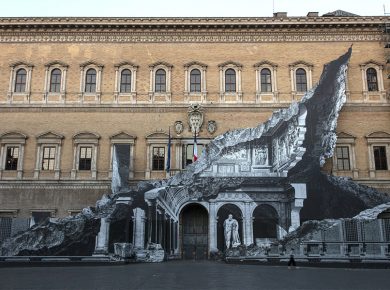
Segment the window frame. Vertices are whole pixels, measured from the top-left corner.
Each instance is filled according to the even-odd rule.
[[[20,146],[16,145],[7,145],[5,149],[5,157],[4,170],[7,171],[17,171],[18,169],[18,165],[20,157]],[[14,152],[12,152],[11,158],[9,158],[13,161],[12,164],[11,168],[7,168],[8,166],[9,154],[8,154],[10,149],[17,149],[17,158],[14,157]],[[14,164],[15,160],[16,158],[16,164]],[[16,168],[13,168],[14,167]]]
[[[68,65],[60,61],[53,61],[45,64],[45,76],[44,95],[44,99],[46,103],[65,103],[66,87],[66,79],[67,75]],[[60,91],[56,92],[51,91],[52,72],[57,69],[60,70],[61,74],[60,79],[60,87],[59,85]]]
[[[31,94],[31,82],[32,72],[35,65],[23,62],[15,62],[10,65],[11,73],[10,77],[10,81],[7,95],[7,99],[9,103],[29,103],[31,102],[30,98]],[[24,91],[16,91],[17,72],[23,69],[27,72],[26,73],[25,86]]]
[[[97,89],[97,72],[95,68],[88,68],[86,71],[85,76],[84,94],[95,94]],[[93,74],[88,72],[94,72]],[[90,77],[93,76],[93,78]]]
[[[308,82],[307,73],[305,69],[301,68],[297,68],[295,71],[295,79],[296,91],[299,93],[306,93],[308,90]],[[304,89],[301,88],[301,86],[304,86]],[[304,82],[302,82],[303,78],[304,76]],[[299,72],[303,72],[301,73],[299,73]]]
[[[379,90],[378,78],[378,74],[375,68],[371,67],[370,67],[366,69],[366,73],[367,89],[368,92],[378,92]],[[372,89],[372,85],[375,84],[375,89]],[[376,80],[371,80],[372,77],[376,78],[374,79]]]
[[[48,131],[43,133],[36,136],[37,149],[36,154],[36,160],[34,172],[34,178],[37,179],[44,178],[42,179],[49,178],[53,178],[58,180],[60,178],[61,158],[62,144],[65,136],[52,131]],[[55,147],[54,162],[54,168],[47,170],[43,169],[44,151],[45,147]]]
[[[79,96],[82,103],[101,103],[101,93],[102,73],[104,65],[98,63],[94,61],[88,61],[81,64],[80,67],[80,78],[81,76],[80,85],[80,91]],[[91,92],[92,91],[87,91],[87,73],[90,69],[94,69],[96,73],[95,84],[95,91]]]
[[[138,65],[128,61],[124,61],[114,65],[115,69],[115,86],[114,93],[115,103],[119,104],[123,103],[124,104],[133,104],[137,103],[137,77]],[[130,83],[130,92],[121,92],[121,86],[122,72],[125,70],[129,70],[131,74]]]
[[[23,134],[24,133],[14,131],[10,131],[0,135],[0,179],[5,178],[18,179],[22,179],[23,175],[24,157],[24,148],[26,143],[27,135]],[[5,165],[6,160],[7,148],[10,147],[19,147],[19,156],[16,170],[5,170],[6,164]]]
[[[293,63],[289,64],[290,74],[291,84],[291,88],[292,100],[297,100],[299,99],[305,94],[312,89],[312,74],[314,66],[314,65],[305,61],[301,60],[300,60]],[[297,72],[299,69],[303,69],[306,73],[306,82],[307,84],[306,91],[299,91],[297,85]]]
[[[390,172],[390,134],[384,131],[376,131],[366,135],[367,144],[368,148],[369,166],[369,174],[370,178],[374,179],[380,176],[388,176]],[[386,157],[387,169],[376,169],[375,158],[375,154],[374,147],[385,147],[385,153]]]
[[[23,68],[18,68],[15,73],[15,79],[14,88],[13,92],[17,94],[22,94],[26,93],[27,83],[27,76],[28,74],[26,69],[22,67]],[[19,73],[23,71],[24,72],[23,77],[23,81],[20,81],[19,78]],[[23,89],[21,89],[22,87],[23,85]],[[17,89],[18,88],[20,89]]]
[[[278,65],[274,63],[267,60],[263,60],[255,64],[254,65],[256,77],[256,103],[274,103],[278,102],[278,98],[277,77],[277,71]],[[261,73],[263,69],[268,69],[271,74],[271,91],[268,92],[262,91],[262,84]]]
[[[160,93],[160,94],[168,92],[167,91],[167,73],[165,69],[161,68],[159,68],[159,69],[155,71],[155,75],[154,92],[156,93]],[[158,87],[159,85],[159,89]],[[159,73],[160,72],[162,73]]]
[[[220,73],[220,102],[226,103],[231,102],[240,103],[243,101],[242,96],[243,96],[242,87],[242,71],[243,65],[239,63],[231,61],[228,61],[219,65],[218,65]],[[230,70],[230,69],[234,70],[235,74],[235,91],[226,91],[226,71]]]
[[[351,159],[350,155],[351,155],[349,146],[341,145],[337,145],[335,148],[336,162],[336,166],[338,171],[350,171],[351,169]],[[344,149],[346,149],[347,155],[348,156],[344,156]],[[339,148],[341,151],[341,158],[340,158],[338,150]],[[341,161],[342,166],[338,166],[340,165],[339,161]],[[347,161],[347,166],[344,165],[346,165],[345,161]]]
[[[84,131],[78,133],[73,136],[73,167],[71,173],[71,179],[84,178],[97,179],[97,165],[98,159],[99,141],[100,137],[97,133],[89,132]],[[91,154],[92,155],[91,162],[91,170],[79,170],[80,152],[80,147],[92,147]]]
[[[164,171],[166,168],[166,147],[164,146],[155,145],[153,146],[152,147],[152,151],[151,170],[153,171]],[[163,150],[163,156],[158,158],[158,159],[155,159],[155,152],[157,148],[158,151]],[[157,163],[159,166],[156,166],[159,168],[155,168],[155,160],[157,161]],[[162,168],[160,168],[160,164],[161,166],[162,164]]]
[[[171,101],[172,96],[171,87],[171,76],[173,67],[174,66],[164,61],[160,61],[153,64],[149,65],[150,73],[150,77],[149,98],[149,102],[154,103],[170,103]],[[165,91],[156,91],[156,72],[161,69],[165,71]]]
[[[185,82],[184,85],[185,89],[184,90],[184,101],[190,103],[202,103],[206,102],[207,98],[207,87],[206,89],[207,84],[206,79],[207,65],[203,63],[197,61],[193,61],[185,64],[184,67]],[[191,91],[191,72],[196,69],[200,72],[200,91]]]
[[[77,166],[77,170],[80,171],[91,171],[92,167],[93,147],[92,145],[80,145],[78,149],[80,151],[78,152],[79,156]],[[84,153],[85,157],[82,156],[83,150],[83,148],[85,151]]]
[[[55,170],[56,154],[57,149],[56,146],[52,146],[48,145],[50,146],[43,146],[42,149],[42,154],[41,167],[40,167],[42,171],[53,171]],[[46,156],[46,152],[48,151],[48,156]],[[45,164],[47,164],[47,168],[45,168]]]
[[[350,177],[354,179],[359,179],[359,171],[356,165],[356,155],[355,151],[356,143],[356,136],[346,132],[337,132],[337,139],[333,154],[332,161],[333,164],[332,169],[333,174],[340,176],[345,176]],[[337,165],[338,161],[337,154],[337,147],[348,147],[349,155],[349,160],[350,170],[340,170]]]
[[[134,150],[136,139],[137,137],[133,136],[126,132],[122,131],[121,131],[111,136],[110,137],[110,161],[109,174],[109,178],[112,178],[113,167],[113,163],[114,145],[119,144],[123,144],[130,145],[130,154],[129,175],[129,179],[133,179],[134,177]]]
[[[361,64],[360,65],[362,79],[363,99],[364,102],[387,102],[387,98],[386,91],[384,87],[384,82],[383,75],[384,65],[377,61],[371,59],[371,60]],[[369,90],[368,73],[367,73],[369,69],[374,69],[376,73],[377,81],[377,90]]]
[[[374,167],[376,171],[381,170],[385,171],[389,169],[388,163],[387,159],[388,159],[385,145],[373,145],[374,164]],[[384,156],[381,156],[380,160],[378,160],[376,152],[378,152],[379,151],[375,149],[383,149]],[[376,162],[379,161],[379,164]]]

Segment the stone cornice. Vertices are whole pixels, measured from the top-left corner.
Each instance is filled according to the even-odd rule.
[[[180,27],[187,26],[192,29],[196,29],[202,26],[208,27],[226,25],[232,26],[255,25],[306,25],[326,24],[347,25],[373,25],[382,24],[390,20],[390,16],[366,16],[344,17],[303,17],[287,17],[283,18],[273,17],[136,17],[132,18],[122,17],[22,17],[0,18],[0,27],[5,28],[14,27],[19,29],[34,28],[42,28],[63,29],[87,27],[94,28],[113,28],[143,26],[150,28],[153,26],[176,26]]]
[[[21,18],[0,18],[0,43],[66,42],[199,42],[276,42],[307,41],[381,41],[383,37],[383,28],[385,23],[390,21],[390,17],[380,16],[359,16],[355,17],[289,17],[285,18],[265,17],[187,18],[115,18],[51,17],[45,18],[41,17]]]
[[[0,105],[0,113],[17,112],[27,112],[31,113],[48,112],[108,112],[141,113],[150,112],[154,113],[171,112],[186,112],[188,109],[188,103],[170,104],[138,104],[129,106],[125,105],[119,107],[116,105],[106,105],[90,106],[92,105],[75,106],[70,104],[65,106],[35,105],[30,104],[26,105]],[[271,110],[279,109],[288,107],[290,103],[259,104],[249,103],[240,104],[202,104],[206,111],[206,113],[208,109],[214,111],[234,111],[241,110],[261,112],[262,111],[267,112]],[[390,103],[346,103],[341,111],[355,111],[362,112],[366,111],[381,112],[390,112]]]
[[[160,32],[156,33],[150,32],[120,32],[116,33],[100,32],[94,32],[90,33],[84,32],[61,32],[56,33],[40,32],[4,32],[0,31],[0,43],[157,43],[176,42],[180,43],[201,42],[206,43],[213,42],[232,43],[248,42],[246,43],[269,42],[328,42],[332,41],[345,42],[350,42],[371,41],[378,42],[384,40],[384,34],[379,30],[360,30],[356,31],[352,30],[324,30],[322,31],[298,31],[300,30],[288,31],[270,30],[266,32],[230,32],[228,31],[204,33],[206,32],[184,32],[180,33],[176,32]]]

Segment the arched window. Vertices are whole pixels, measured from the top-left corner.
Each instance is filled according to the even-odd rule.
[[[25,69],[21,68],[16,72],[15,85],[15,92],[25,92],[26,90],[26,83],[27,73]]]
[[[234,69],[227,69],[225,72],[225,92],[236,92],[236,73]]]
[[[88,69],[86,73],[85,90],[86,93],[95,93],[96,91],[96,70],[91,68],[92,69]]]
[[[262,68],[260,75],[261,73],[261,92],[272,92],[271,76],[271,72],[268,68],[264,68],[263,70]]]
[[[193,69],[190,73],[190,92],[201,92],[201,72],[197,69]]]
[[[59,69],[54,69],[51,71],[50,84],[50,92],[54,92],[56,93],[60,92],[61,82],[61,70]]]
[[[299,92],[306,92],[307,90],[307,79],[306,72],[304,69],[300,68],[296,70],[296,91]]]
[[[163,69],[158,69],[155,74],[155,92],[166,92],[166,71]]]
[[[121,73],[120,91],[122,93],[130,93],[131,91],[131,71],[128,69],[124,69]]]
[[[378,91],[378,82],[377,73],[375,69],[373,68],[368,68],[366,72],[367,81],[367,85],[368,91]]]

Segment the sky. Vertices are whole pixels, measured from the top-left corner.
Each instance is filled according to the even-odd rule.
[[[112,17],[257,17],[272,16],[272,12],[288,12],[288,16],[304,16],[310,11],[322,14],[339,9],[363,16],[384,15],[384,4],[386,4],[386,12],[390,14],[390,4],[389,0],[273,0],[0,0],[2,2],[0,6],[0,17],[67,16]]]

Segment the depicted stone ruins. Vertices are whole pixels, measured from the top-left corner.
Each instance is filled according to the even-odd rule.
[[[351,218],[361,211],[390,201],[388,196],[344,178],[325,175],[320,169],[326,159],[332,156],[337,139],[335,130],[339,113],[346,100],[345,91],[346,70],[352,51],[351,47],[348,52],[325,66],[319,83],[303,97],[302,101],[292,103],[288,108],[275,111],[268,121],[255,127],[230,131],[215,138],[204,150],[198,161],[190,165],[183,171],[166,180],[140,182],[135,189],[128,186],[129,164],[121,161],[130,159],[126,155],[131,150],[120,145],[115,145],[112,182],[112,194],[103,196],[97,203],[95,208],[86,208],[76,216],[60,219],[36,226],[7,240],[2,246],[2,255],[107,255],[114,252],[114,244],[120,255],[129,256],[131,252],[142,261],[162,261],[161,250],[167,255],[197,259],[208,258],[223,252],[228,256],[280,255],[285,252],[287,246],[294,244],[302,253],[323,254],[327,252],[339,256],[349,253],[359,254],[363,251],[371,251],[383,256],[389,254],[389,249],[382,245],[364,248],[357,242],[345,248],[341,246],[349,237],[347,233],[355,233],[360,225],[355,219],[345,220],[335,220],[342,217]],[[201,108],[194,104],[190,109],[188,128],[195,136],[203,122]],[[389,228],[388,219],[386,224],[373,220],[363,228],[372,239],[379,233],[383,234]],[[332,218],[321,222],[306,222],[300,228],[302,215],[306,220]],[[178,135],[184,130],[183,122],[177,122],[174,129]],[[209,121],[207,129],[211,134],[215,131],[216,122]],[[331,246],[324,248],[325,241],[335,241]],[[382,206],[383,211],[390,207]]]

